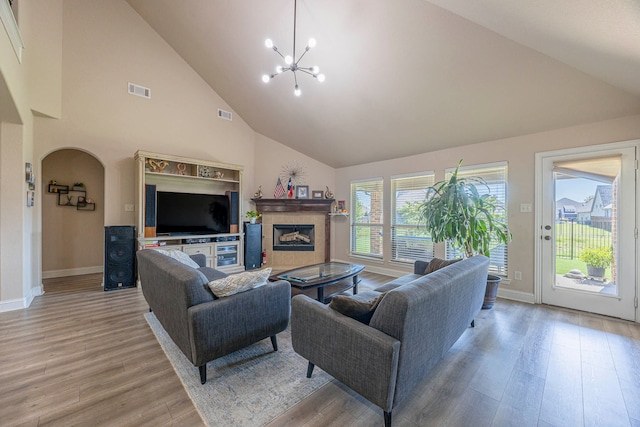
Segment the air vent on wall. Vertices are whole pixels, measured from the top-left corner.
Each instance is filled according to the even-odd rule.
[[[227,120],[232,121],[232,114],[231,112],[220,109],[218,109],[218,116],[219,118]]]
[[[150,89],[136,84],[130,83],[128,83],[128,93],[131,94],[143,97],[149,99],[150,99]]]

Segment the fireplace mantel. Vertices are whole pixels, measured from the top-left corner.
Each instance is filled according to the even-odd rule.
[[[330,240],[331,230],[330,217],[331,209],[334,199],[273,199],[256,198],[252,199],[256,206],[256,210],[264,215],[285,214],[324,214],[324,262],[330,262]],[[264,233],[272,233],[271,228]]]
[[[269,212],[313,212],[330,213],[332,204],[336,200],[332,199],[257,199],[255,198],[251,200],[256,204],[256,208],[260,213]]]

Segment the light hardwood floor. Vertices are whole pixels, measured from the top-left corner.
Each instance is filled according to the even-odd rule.
[[[499,300],[493,310],[483,310],[476,320],[476,328],[467,330],[443,360],[415,391],[413,398],[394,409],[395,426],[570,426],[640,426],[640,326],[632,323],[569,310]],[[0,314],[0,426],[68,426],[72,425],[157,426],[201,426],[202,422],[168,361],[142,316],[148,309],[139,288],[102,292],[99,274],[45,281],[46,294],[35,299],[30,308]],[[382,411],[334,380],[271,422],[268,426],[382,426]],[[361,289],[374,288],[390,278],[372,273],[363,273]]]

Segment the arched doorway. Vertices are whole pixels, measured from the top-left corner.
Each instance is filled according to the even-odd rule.
[[[100,273],[103,269],[104,225],[104,167],[99,160],[87,152],[75,149],[61,149],[48,154],[42,161],[42,279]]]

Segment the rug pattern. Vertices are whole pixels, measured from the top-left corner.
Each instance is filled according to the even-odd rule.
[[[330,381],[332,377],[317,368],[311,380],[306,378],[307,361],[295,353],[292,347],[289,328],[278,335],[278,352],[274,352],[269,338],[207,364],[207,381],[205,385],[200,384],[198,368],[193,366],[167,334],[153,313],[148,313],[144,315],[147,321],[203,420],[208,426],[260,426],[264,425],[307,397]]]

